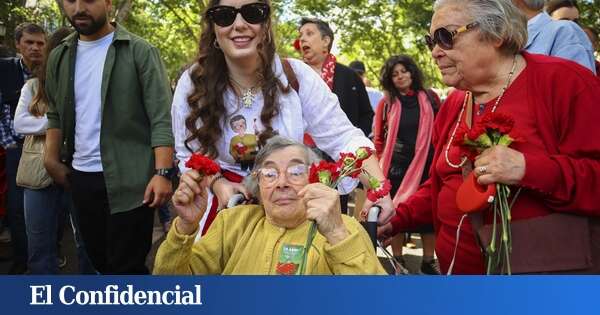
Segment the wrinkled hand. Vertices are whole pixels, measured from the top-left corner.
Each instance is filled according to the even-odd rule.
[[[318,231],[324,236],[332,246],[342,241],[350,235],[344,224],[342,218],[338,191],[319,183],[314,183],[306,186],[298,193],[306,207],[306,215],[307,219],[316,221]]]
[[[171,197],[173,189],[172,184],[170,180],[162,176],[154,175],[148,184],[145,191],[144,195],[144,199],[143,203],[148,205],[151,209],[159,206],[167,202]]]
[[[213,193],[217,196],[219,203],[218,210],[220,210],[227,206],[228,203],[232,196],[239,193],[243,194],[246,200],[252,199],[251,195],[243,184],[231,182],[225,178],[221,178],[216,181],[213,186]]]
[[[392,239],[394,235],[393,230],[391,223],[386,223],[386,224],[377,228],[377,237],[379,241],[381,241],[382,245],[385,247],[389,246],[391,243]]]
[[[482,152],[476,159],[474,165],[474,173],[478,180],[479,184],[484,185],[495,183],[514,185],[519,183],[525,175],[525,160],[524,155],[520,152],[504,146],[496,145]]]
[[[371,207],[375,205],[379,205],[381,207],[381,211],[378,218],[378,225],[380,226],[384,225],[389,222],[389,221],[395,214],[395,208],[392,201],[391,197],[388,193],[388,195],[374,202],[368,199],[366,199],[362,210],[361,211],[360,216],[363,221],[367,219],[368,212]]]
[[[172,198],[173,205],[179,218],[177,222],[177,232],[184,234],[192,234],[197,228],[200,220],[206,211],[207,201],[207,195],[205,187],[207,186],[207,179],[202,177],[196,170],[189,170],[181,176],[179,185]]]

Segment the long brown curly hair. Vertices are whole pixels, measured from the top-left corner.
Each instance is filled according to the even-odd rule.
[[[221,121],[227,114],[223,98],[226,89],[230,86],[229,72],[223,51],[215,44],[216,38],[214,25],[207,16],[205,11],[202,21],[203,29],[200,38],[198,55],[195,61],[196,65],[191,70],[190,77],[194,87],[193,91],[187,100],[191,110],[185,121],[186,128],[190,131],[190,135],[186,139],[184,144],[188,150],[192,151],[189,143],[195,140],[199,141],[201,145],[201,153],[216,159],[219,155],[216,143],[220,140],[223,134]],[[257,45],[261,68],[257,70],[258,78],[264,99],[264,103],[261,113],[260,118],[265,130],[259,134],[259,144],[263,144],[271,137],[276,134],[271,125],[272,118],[279,114],[279,106],[276,102],[277,94],[280,90],[285,93],[289,92],[289,85],[284,87],[274,74],[272,67],[276,50],[272,27],[271,16],[263,23],[262,32],[262,42]],[[211,8],[219,4],[219,0],[211,0],[206,9]],[[199,118],[202,122],[202,126],[198,128],[196,124]],[[258,1],[270,5],[270,1]]]

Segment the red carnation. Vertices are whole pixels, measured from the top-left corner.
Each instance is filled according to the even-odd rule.
[[[480,124],[476,124],[474,127],[467,131],[467,138],[472,141],[475,142],[480,136],[486,132],[485,128],[481,125]]]
[[[514,126],[514,119],[509,115],[502,113],[496,112],[492,112],[486,114],[482,119],[480,123],[483,127],[489,130],[497,130],[501,134],[507,134],[511,132]]]
[[[391,185],[389,181],[390,180],[385,180],[385,182],[377,189],[368,189],[367,193],[367,197],[370,201],[375,202],[380,199],[384,197],[389,193],[391,189]]]
[[[186,167],[193,169],[197,171],[203,175],[213,175],[219,172],[221,167],[211,159],[201,154],[194,153],[188,160],[185,164]]]
[[[367,159],[373,154],[373,150],[371,148],[367,147],[359,147],[356,152],[356,156],[358,160],[363,160]]]
[[[340,174],[340,172],[337,164],[322,160],[317,164],[312,164],[310,168],[309,175],[309,183],[315,183],[319,182],[328,186],[332,183],[336,182]]]
[[[293,42],[293,46],[296,51],[301,51],[300,41],[301,40],[297,39]]]

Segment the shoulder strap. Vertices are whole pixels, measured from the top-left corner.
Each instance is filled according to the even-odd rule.
[[[280,61],[282,61],[283,70],[286,77],[290,86],[298,93],[299,93],[299,83],[297,77],[294,72],[292,67],[287,58],[284,58]]]

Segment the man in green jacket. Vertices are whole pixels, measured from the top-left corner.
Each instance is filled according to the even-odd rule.
[[[110,0],[62,0],[64,11],[77,32],[65,39],[48,57],[46,88],[49,101],[47,141],[45,166],[56,182],[71,189],[74,205],[79,212],[80,230],[89,256],[97,272],[113,274],[140,274],[149,273],[144,261],[151,246],[153,219],[153,208],[169,200],[172,190],[170,178],[173,170],[173,142],[170,113],[171,94],[166,73],[157,49],[117,24],[109,24],[108,17],[112,4]],[[60,161],[61,152],[67,166]]]

